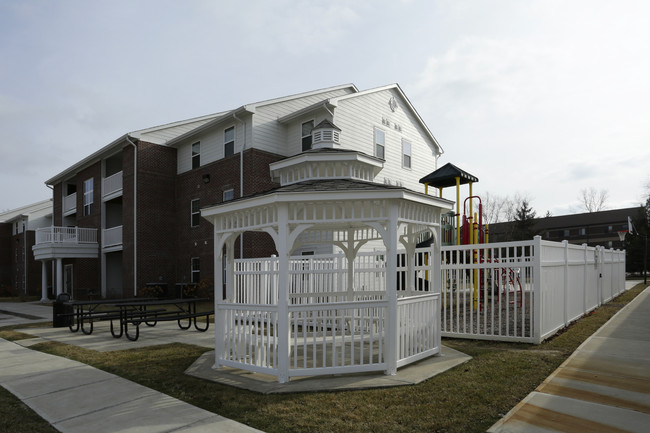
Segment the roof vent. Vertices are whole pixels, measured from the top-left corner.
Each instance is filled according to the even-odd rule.
[[[312,149],[325,148],[332,148],[336,145],[340,145],[340,133],[341,129],[336,126],[328,120],[324,120],[312,129]]]

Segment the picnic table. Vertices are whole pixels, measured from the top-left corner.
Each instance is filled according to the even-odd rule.
[[[85,335],[90,335],[94,330],[93,321],[110,320],[119,318],[120,310],[115,308],[111,310],[100,309],[100,307],[106,305],[113,306],[122,303],[133,302],[135,298],[123,298],[125,299],[97,300],[65,301],[63,304],[70,307],[72,311],[71,313],[64,313],[59,315],[66,316],[71,316],[72,320],[69,326],[70,332],[78,332],[80,329]],[[155,298],[141,298],[138,300],[144,302],[157,300]]]
[[[131,302],[122,302],[113,304],[119,309],[119,316],[111,318],[111,332],[114,338],[118,338],[124,335],[131,341],[136,341],[139,337],[139,326],[143,323],[151,327],[155,326],[158,321],[177,321],[178,325],[180,329],[187,330],[193,325],[197,331],[204,332],[209,328],[209,316],[214,314],[214,310],[204,311],[199,312],[196,305],[201,302],[209,301],[209,298],[182,298],[180,299],[146,300],[131,300]],[[114,332],[113,320],[119,318],[120,328],[119,333]],[[205,317],[205,326],[199,326],[197,319],[201,317]],[[128,328],[130,324],[136,327],[135,335],[130,334]]]

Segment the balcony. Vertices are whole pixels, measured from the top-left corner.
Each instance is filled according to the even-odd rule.
[[[68,227],[53,227],[40,228],[35,231],[35,244],[33,247],[34,256],[35,260],[46,260],[58,258],[98,258],[98,252],[97,229],[90,228]]]
[[[63,210],[64,216],[67,216],[76,213],[77,203],[77,195],[76,193],[72,193],[72,194],[65,196],[63,200]]]
[[[106,201],[118,197],[122,195],[123,185],[123,173],[124,172],[120,171],[103,179],[103,199]]]
[[[123,229],[122,225],[103,230],[102,247],[105,249],[109,248],[114,249],[117,247],[121,247],[123,242],[122,237]]]

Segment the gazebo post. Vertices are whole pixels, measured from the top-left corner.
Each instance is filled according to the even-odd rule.
[[[226,336],[225,329],[225,316],[223,311],[218,308],[219,304],[223,303],[223,278],[222,265],[223,237],[216,232],[217,225],[213,221],[214,227],[214,297],[215,319],[215,361],[214,368],[222,367],[219,360],[223,356]]]
[[[287,204],[283,204],[278,207],[277,215],[278,221],[278,233],[276,247],[278,254],[278,358],[278,383],[285,383],[289,381],[289,361],[290,349],[289,340],[290,336],[289,327],[288,293],[289,255],[289,247],[288,208]]]
[[[385,347],[387,352],[385,355],[387,366],[386,375],[396,375],[397,371],[399,332],[399,321],[397,305],[397,238],[398,216],[398,207],[396,203],[390,203],[389,216],[384,239],[384,243],[386,247],[386,287],[388,306],[388,322]]]
[[[348,271],[347,274],[347,281],[348,301],[352,302],[354,299],[354,260],[356,255],[356,251],[354,245],[354,229],[350,228],[348,231],[348,244],[345,253],[347,264]]]

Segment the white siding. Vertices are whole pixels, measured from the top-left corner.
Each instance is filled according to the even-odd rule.
[[[213,127],[208,131],[178,145],[177,158],[177,173],[179,174],[191,170],[192,165],[191,160],[191,150],[192,144],[198,141],[201,143],[200,154],[201,166],[211,163],[224,158],[224,130],[231,127],[235,126],[235,140],[234,153],[236,154],[240,152],[244,143],[248,149],[250,146],[250,117],[240,119],[246,123],[246,127],[242,122],[234,120],[233,118],[226,119]],[[245,142],[244,137],[245,130],[247,136]]]
[[[401,99],[398,92],[390,89],[341,100],[335,112],[334,124],[341,129],[341,147],[360,151],[374,156],[374,129],[379,128],[385,132],[385,168],[377,175],[376,182],[403,186],[415,191],[422,192],[424,187],[418,180],[436,169],[436,158],[434,154],[434,144],[420,125],[416,117],[408,108],[407,102]],[[411,143],[411,169],[402,168],[402,142],[403,138]],[[395,112],[391,111],[388,103],[391,97],[395,97],[398,103],[398,107]]]
[[[301,152],[300,143],[300,137],[295,135],[299,133],[300,123],[315,117],[311,115],[305,115],[300,121],[295,120],[288,126],[279,123],[276,119],[330,98],[343,96],[349,93],[348,88],[329,92],[325,92],[310,96],[297,98],[286,101],[265,105],[258,108],[254,118],[254,133],[255,147],[264,150],[282,155],[290,156]],[[324,118],[319,112],[316,123]]]

